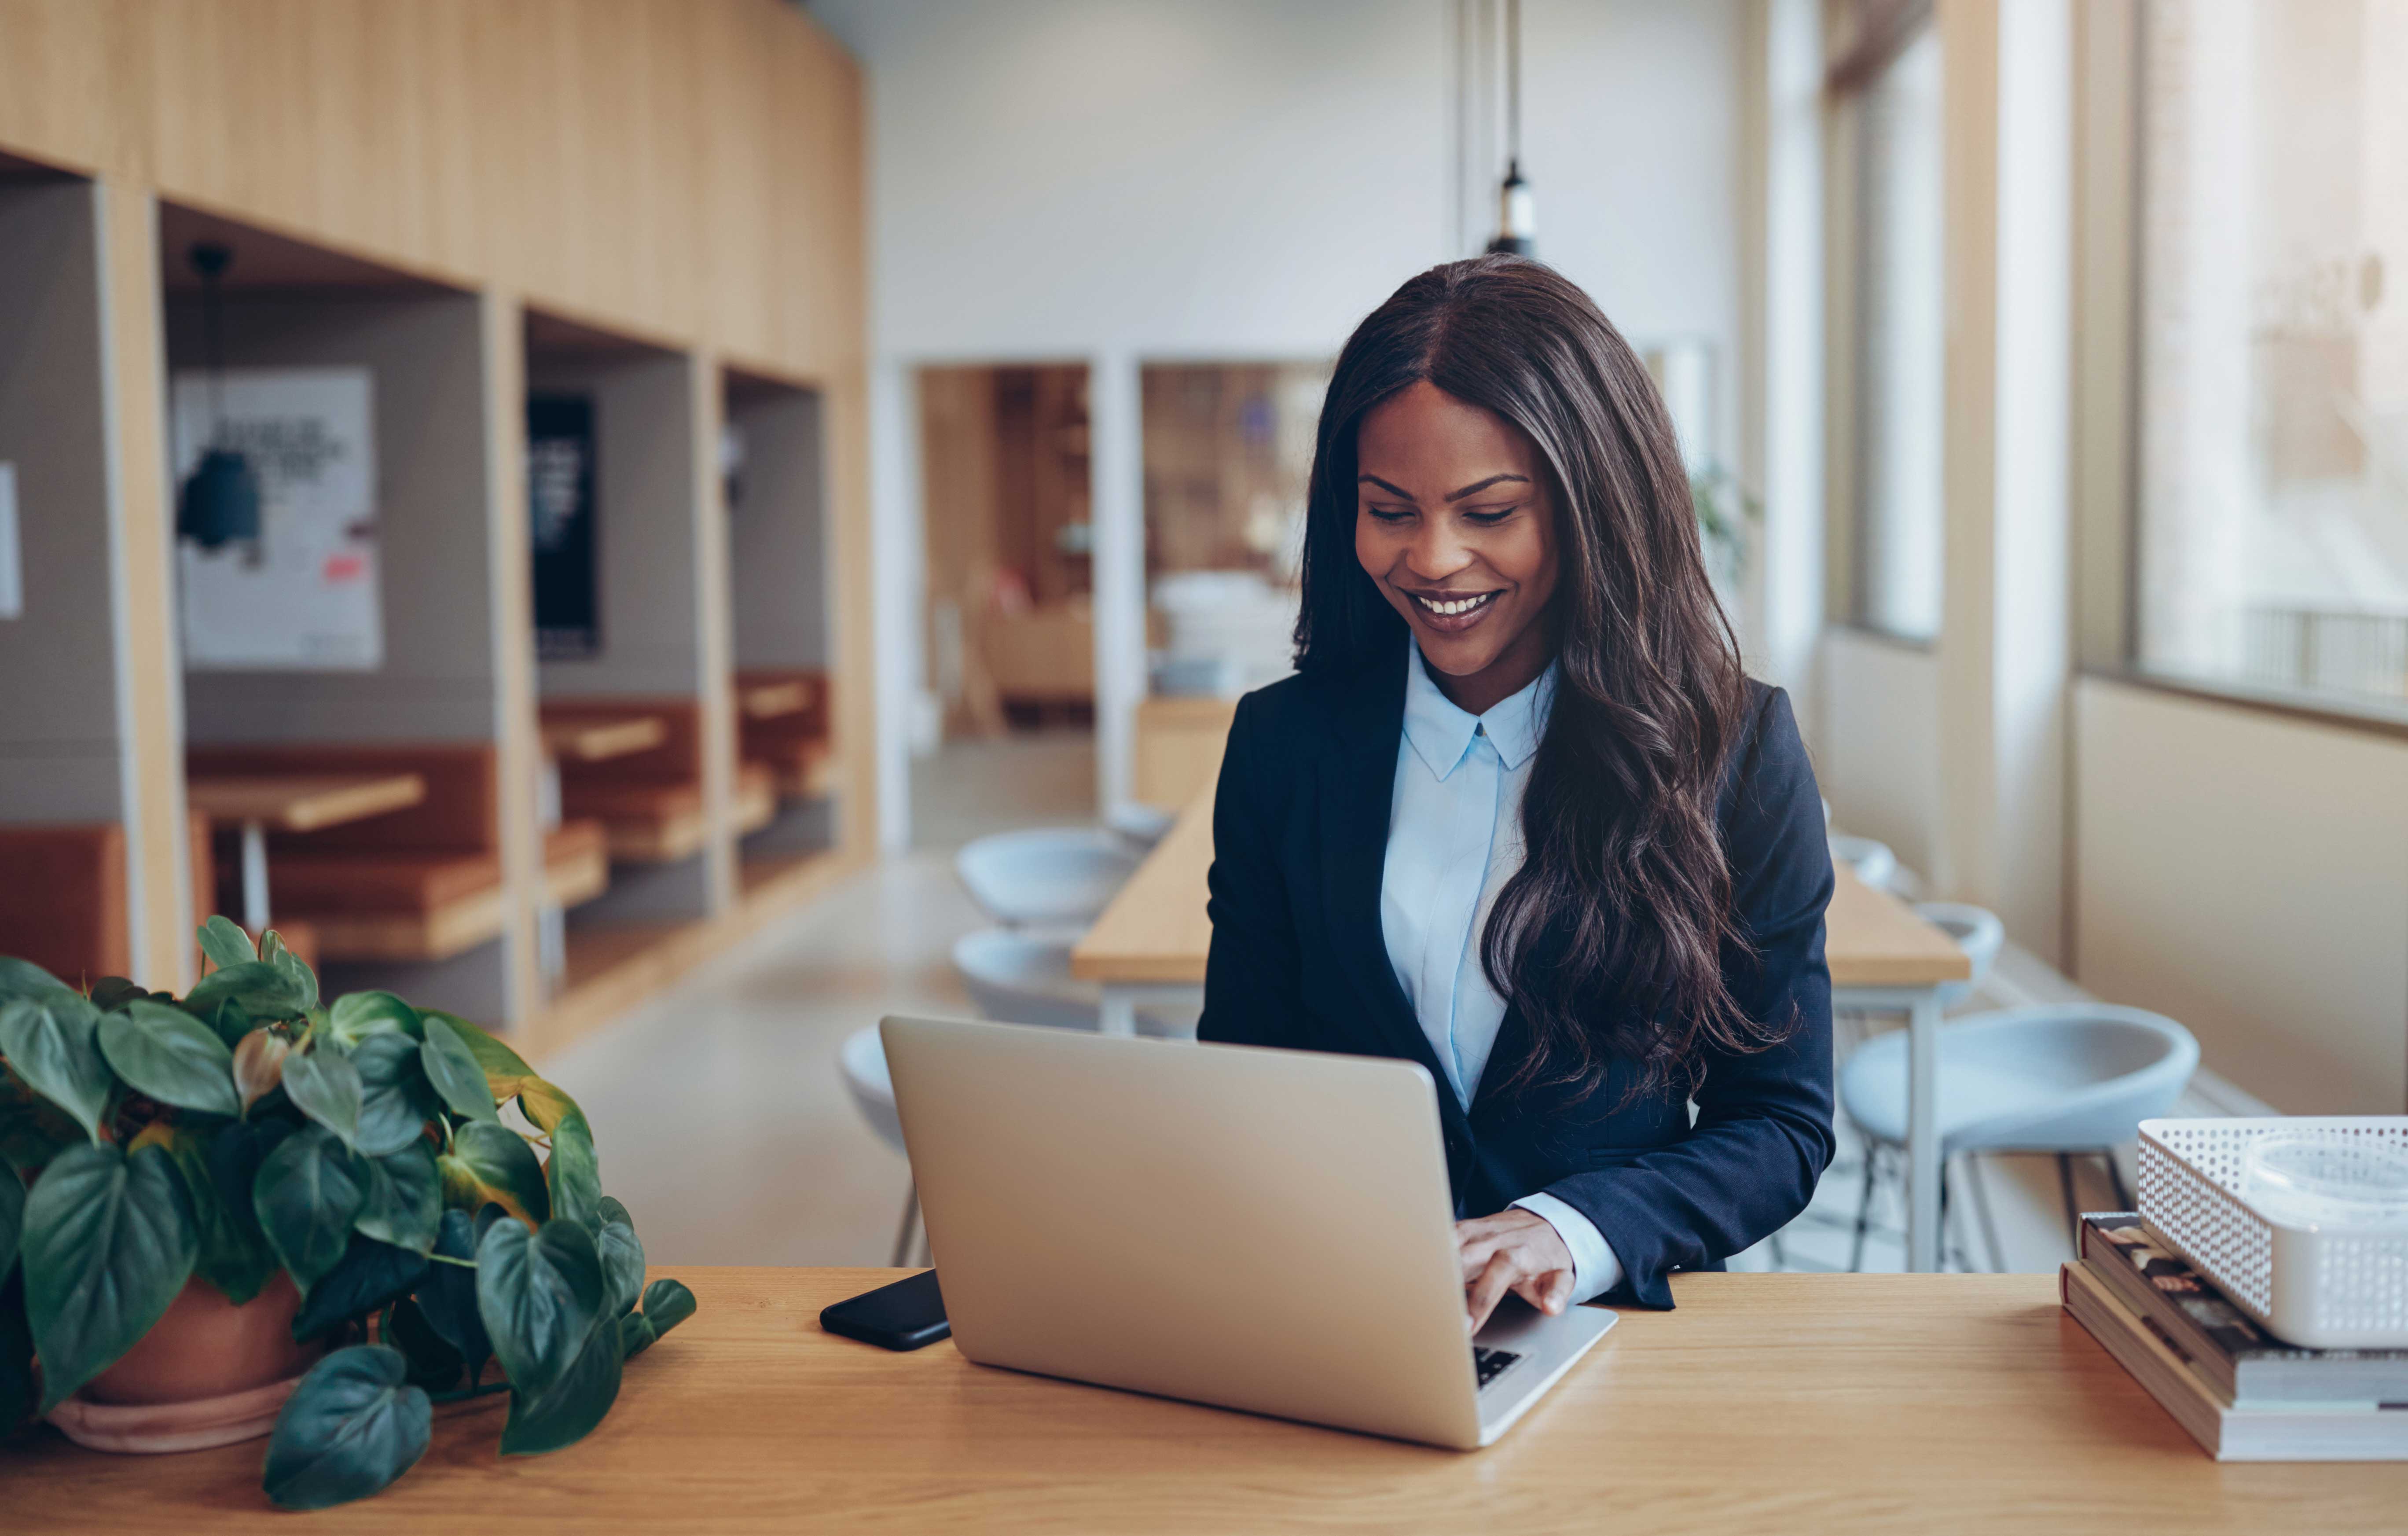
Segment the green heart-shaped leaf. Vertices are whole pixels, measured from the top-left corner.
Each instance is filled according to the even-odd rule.
[[[408,1003],[390,993],[370,991],[344,995],[334,1002],[329,1012],[329,1030],[338,1042],[351,1050],[373,1036],[385,1033],[403,1034],[415,1045],[423,1037],[421,1014]]]
[[[93,984],[87,994],[94,1005],[105,1012],[122,1008],[132,1001],[149,999],[150,996],[148,991],[126,977],[103,977]]]
[[[306,1342],[339,1325],[378,1309],[417,1282],[428,1266],[424,1256],[354,1233],[342,1259],[311,1288],[291,1328],[295,1342]]]
[[[676,1279],[666,1278],[652,1282],[644,1291],[642,1311],[628,1314],[620,1320],[620,1340],[623,1357],[629,1359],[639,1354],[661,1337],[695,1313],[697,1304],[692,1291]]]
[[[263,1483],[271,1500],[287,1509],[321,1509],[370,1496],[389,1486],[423,1457],[431,1439],[432,1403],[423,1390],[407,1383],[408,1364],[401,1353],[387,1347],[361,1345],[335,1351],[309,1371],[282,1409],[269,1443]]]
[[[552,1148],[545,1165],[546,1184],[553,1216],[580,1221],[591,1227],[599,1226],[598,1206],[602,1199],[597,1156],[587,1120],[572,1101],[551,1127]]]
[[[539,1225],[552,1215],[542,1167],[524,1139],[499,1122],[470,1121],[456,1127],[451,1153],[439,1158],[446,1206],[478,1212],[489,1203],[496,1204],[530,1226]]]
[[[642,1289],[646,1269],[645,1252],[622,1204],[607,1197],[602,1202],[596,1245],[602,1258],[607,1285],[604,1309],[607,1316],[616,1319],[636,1306]]]
[[[103,1014],[95,1031],[101,1052],[117,1075],[136,1090],[166,1105],[230,1117],[238,1116],[243,1107],[232,1077],[233,1054],[215,1032],[182,1010],[146,999],[130,1002],[123,1011]]]
[[[6,1280],[15,1262],[21,1239],[26,1186],[10,1171],[0,1169],[0,1280]]]
[[[437,1392],[451,1389],[460,1383],[466,1363],[459,1352],[429,1324],[421,1306],[407,1297],[393,1305],[380,1336],[402,1352],[408,1363],[408,1380],[413,1384]]]
[[[259,1226],[253,1195],[261,1167],[268,1156],[298,1130],[289,1120],[275,1118],[235,1123],[219,1127],[205,1144],[204,1155],[222,1209],[229,1219],[264,1242],[264,1231]]]
[[[180,1127],[172,1129],[165,1144],[187,1190],[199,1245],[194,1272],[236,1305],[247,1304],[262,1290],[280,1266],[250,1213],[248,1195],[233,1209],[222,1197],[208,1161],[208,1145],[193,1129]]]
[[[614,1322],[605,1316],[588,1332],[567,1370],[544,1393],[531,1394],[512,1386],[509,1414],[499,1443],[504,1456],[542,1455],[575,1443],[601,1423],[614,1402],[621,1385],[623,1357]]]
[[[355,1155],[324,1127],[311,1125],[289,1138],[265,1156],[253,1185],[253,1208],[265,1234],[305,1296],[342,1260],[365,1197],[365,1177]]]
[[[298,956],[291,952],[277,930],[269,929],[264,933],[258,957],[283,975],[300,999],[304,1012],[318,1007],[321,991],[315,974]]]
[[[65,1113],[24,1085],[0,1064],[0,1164],[30,1180],[62,1150],[86,1140],[87,1133]]]
[[[422,1017],[441,1019],[462,1041],[488,1077],[534,1076],[533,1069],[509,1046],[484,1029],[455,1014],[432,1010],[423,1011]],[[496,1087],[494,1094],[497,1099],[509,1097]]]
[[[481,1373],[483,1364],[492,1355],[491,1343],[478,1310],[476,1268],[437,1262],[430,1265],[418,1288],[416,1300],[431,1327],[461,1355],[473,1373]],[[477,1237],[472,1219],[465,1211],[448,1210],[443,1214],[435,1254],[474,1263]]]
[[[199,948],[214,968],[222,969],[259,961],[260,955],[245,930],[222,914],[212,916],[197,929],[196,937]]]
[[[28,1194],[22,1247],[28,1318],[43,1367],[45,1414],[123,1355],[158,1321],[191,1275],[198,1251],[189,1198],[166,1151],[153,1145],[128,1155],[113,1144],[71,1147],[51,1163]]]
[[[0,956],[0,1001],[22,996],[36,995],[53,990],[69,990],[54,976],[33,963],[13,957]]]
[[[224,967],[201,979],[183,998],[183,1007],[197,1017],[214,1021],[223,1002],[235,1001],[254,1020],[261,1022],[301,1017],[310,1007],[291,977],[269,963],[252,961]]]
[[[606,1288],[599,1254],[590,1231],[574,1221],[549,1221],[533,1233],[517,1222],[503,1222],[487,1230],[477,1250],[479,1313],[513,1387],[532,1400],[542,1400],[568,1371],[600,1314]]]
[[[295,1108],[351,1147],[357,1148],[366,1090],[358,1069],[351,1059],[322,1039],[308,1051],[292,1053],[283,1061],[281,1081],[284,1091]]]
[[[96,1036],[102,1012],[88,999],[64,987],[54,987],[0,1004],[0,1053],[18,1078],[69,1115],[95,1140],[116,1079],[101,1052]]]
[[[356,1230],[373,1239],[423,1255],[430,1252],[439,1232],[442,1214],[440,1178],[434,1151],[422,1140],[414,1140],[399,1151],[378,1158],[363,1158],[360,1165],[365,1174],[363,1205],[355,1220]]]
[[[437,1111],[435,1096],[423,1074],[419,1041],[398,1033],[380,1033],[363,1041],[351,1057],[362,1082],[364,1097],[355,1145],[365,1156],[382,1156],[422,1140],[426,1123]]]
[[[494,1120],[498,1118],[496,1100],[481,1067],[457,1030],[442,1014],[427,1013],[423,1020],[424,1037],[421,1049],[423,1071],[446,1106],[455,1114],[468,1119]]]

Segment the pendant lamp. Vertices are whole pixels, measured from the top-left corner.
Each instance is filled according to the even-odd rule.
[[[1521,112],[1520,98],[1520,0],[1507,0],[1507,124],[1509,158],[1506,177],[1500,186],[1498,233],[1487,247],[1488,252],[1535,255],[1535,212],[1533,195],[1519,165]]]
[[[261,536],[261,495],[258,478],[245,455],[225,443],[222,396],[223,365],[220,282],[234,255],[230,248],[220,243],[196,243],[187,257],[203,284],[210,409],[210,443],[179,489],[177,532],[208,552],[236,541],[256,544]]]

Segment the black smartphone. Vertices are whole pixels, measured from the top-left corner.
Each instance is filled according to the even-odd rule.
[[[824,1308],[819,1318],[824,1330],[897,1351],[913,1350],[947,1338],[951,1331],[936,1270],[932,1269]]]

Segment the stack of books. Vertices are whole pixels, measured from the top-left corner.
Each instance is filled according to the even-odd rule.
[[[2273,1338],[2226,1299],[2135,1213],[2084,1215],[2079,1261],[2063,1266],[2060,1289],[2065,1307],[2215,1459],[2239,1461],[2408,1460],[2408,1351],[2314,1350],[2292,1347]]]

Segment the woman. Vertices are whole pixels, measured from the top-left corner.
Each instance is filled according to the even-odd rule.
[[[1709,1268],[1777,1229],[1802,1210],[1832,1152],[1829,992],[1821,919],[1833,885],[1818,792],[1784,695],[1746,678],[1703,567],[1684,469],[1663,406],[1638,357],[1580,289],[1534,261],[1489,256],[1438,267],[1409,281],[1359,327],[1343,351],[1325,401],[1310,494],[1296,676],[1240,702],[1219,780],[1203,1039],[1415,1059],[1437,1078],[1468,1302],[1476,1327],[1509,1290],[1550,1313],[1601,1294],[1670,1308],[1669,1270]]]

